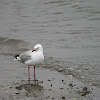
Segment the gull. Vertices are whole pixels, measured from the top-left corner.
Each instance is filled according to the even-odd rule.
[[[33,50],[26,51],[20,54],[21,55],[16,55],[15,58],[22,63],[23,63],[28,66],[28,77],[30,80],[30,66],[34,66],[34,78],[35,76],[35,66],[42,64],[44,61],[44,59],[43,48],[41,44],[36,44],[38,45],[35,45]]]

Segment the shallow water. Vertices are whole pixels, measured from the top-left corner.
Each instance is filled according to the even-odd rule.
[[[15,0],[0,0],[0,44],[1,66],[3,62],[5,59],[6,65],[8,60],[8,58],[13,59],[10,54],[14,54],[13,55],[17,54],[34,47],[35,44],[40,43],[43,45],[46,62],[45,60],[45,66],[49,68],[54,67],[52,68],[58,71],[59,71],[59,67],[60,68],[64,69],[63,73],[68,74],[74,74],[74,76],[89,84],[91,83],[91,84],[95,86],[100,87],[100,52],[99,54],[100,46],[100,28],[99,30],[100,22],[100,0],[47,0]],[[84,79],[80,78],[84,75]],[[10,67],[6,69],[10,70]],[[2,65],[0,68],[2,69]],[[9,61],[10,62],[13,60]]]

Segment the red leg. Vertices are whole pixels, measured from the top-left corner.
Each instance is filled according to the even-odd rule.
[[[30,80],[30,67],[28,65],[28,77]]]
[[[34,67],[34,78],[35,76],[35,65]]]

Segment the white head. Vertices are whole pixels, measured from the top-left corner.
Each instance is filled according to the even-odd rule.
[[[43,48],[41,44],[38,44],[34,46],[34,50],[37,51],[42,51],[43,53]]]

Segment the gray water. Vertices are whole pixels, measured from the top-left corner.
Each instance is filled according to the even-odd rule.
[[[8,54],[17,54],[29,49],[33,48],[35,44],[40,43],[43,45],[45,57],[46,61],[45,60],[46,67],[50,68],[53,67],[54,69],[59,71],[59,67],[60,68],[64,69],[63,73],[68,74],[70,73],[76,75],[74,76],[84,81],[90,83],[95,86],[100,87],[100,33],[100,0],[0,0],[0,54],[5,58],[0,58],[2,62],[2,59],[11,59]],[[84,79],[80,78],[84,75]]]

